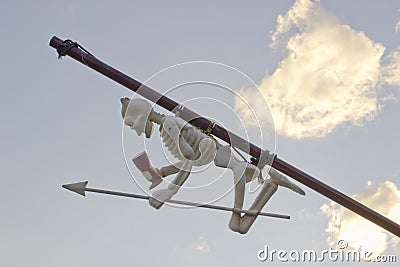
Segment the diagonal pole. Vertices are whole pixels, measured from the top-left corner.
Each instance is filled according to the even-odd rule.
[[[273,213],[259,212],[252,210],[247,210],[228,207],[210,204],[206,204],[186,201],[180,200],[175,200],[171,199],[164,202],[169,203],[195,207],[226,211],[249,214],[254,216],[257,215],[276,218],[285,219],[290,219],[290,215],[285,215]],[[90,192],[102,194],[119,196],[123,197],[139,199],[148,200],[150,196],[129,193],[119,192],[100,189],[90,188],[87,187],[88,182],[86,180],[85,182],[81,182],[70,184],[63,185],[62,187],[66,189],[74,192],[84,196],[86,195],[85,192]]]
[[[99,60],[77,44],[69,40],[64,41],[55,36],[50,41],[49,45],[58,51],[60,57],[67,55],[133,91],[138,93],[147,99],[172,112],[175,108],[181,107],[178,103],[167,97],[160,94],[154,90]],[[400,237],[400,225],[346,195],[300,170],[279,158],[275,155],[271,166],[301,183],[341,205],[399,237]],[[252,156],[256,164],[262,151],[260,148],[218,125],[188,109],[184,108],[180,113],[180,117],[205,131],[213,124],[211,134]]]

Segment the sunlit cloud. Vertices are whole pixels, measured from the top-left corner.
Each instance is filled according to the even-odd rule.
[[[382,68],[382,72],[381,77],[382,83],[398,87],[400,88],[400,47],[394,51],[389,54],[384,60],[385,63]]]
[[[260,89],[270,105],[277,133],[283,135],[299,139],[309,137],[324,137],[341,125],[353,125],[360,126],[376,117],[382,106],[380,95],[380,86],[386,83],[398,84],[399,77],[398,72],[399,52],[388,55],[388,64],[382,67],[381,63],[385,50],[384,46],[371,40],[365,33],[353,29],[348,25],[342,23],[332,14],[323,9],[319,1],[297,0],[286,14],[278,16],[275,31],[271,33],[272,42],[271,46],[275,49],[285,49],[287,55],[272,74],[267,74],[259,85]],[[243,88],[240,93],[257,113],[266,108],[262,101],[255,97],[254,89]],[[244,109],[239,101],[235,101],[236,109],[240,112]],[[247,115],[242,113],[243,117]]]
[[[274,47],[277,43],[281,36],[285,34],[291,30],[295,26],[302,28],[307,25],[304,22],[311,17],[312,10],[314,10],[317,8],[314,2],[307,0],[297,0],[285,15],[280,14],[277,19],[277,23],[276,30],[272,34],[271,38],[272,42],[271,46]]]
[[[385,230],[354,213],[333,202],[329,204],[324,204],[321,208],[322,212],[327,215],[329,219],[327,227],[325,231],[328,235],[327,241],[329,246],[334,247],[339,240],[343,240],[347,241],[349,248],[360,250],[366,252],[371,252],[375,254],[380,254],[390,248],[396,251],[400,251],[399,239]],[[382,183],[378,186],[374,186],[369,180],[367,189],[361,193],[353,196],[354,198],[370,208],[395,221],[400,223],[400,190],[393,182],[389,181]]]

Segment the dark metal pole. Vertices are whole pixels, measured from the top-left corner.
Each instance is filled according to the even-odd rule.
[[[324,183],[318,180],[289,164],[275,156],[272,166],[278,170],[314,190],[352,211],[392,233],[400,238],[400,225],[376,212],[362,204]],[[161,106],[170,111],[174,110],[180,106],[178,103],[167,97],[160,94],[154,90],[121,72],[113,68],[99,60],[94,56],[75,46],[73,46],[63,52],[67,55],[97,71],[109,78],[133,91],[138,93],[149,100]],[[211,134],[247,153],[256,159],[260,157],[261,149],[231,132],[216,124],[212,128]],[[184,107],[180,112],[180,117],[203,130],[207,130],[212,123],[211,121]],[[55,36],[50,41],[50,47],[58,49],[64,45],[64,41]]]

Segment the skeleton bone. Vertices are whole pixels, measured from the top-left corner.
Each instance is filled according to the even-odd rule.
[[[229,224],[229,228],[233,231],[243,234],[247,233],[250,228],[255,221],[258,215],[256,214],[265,206],[268,201],[277,190],[279,186],[286,187],[304,196],[305,192],[300,188],[291,182],[283,175],[271,167],[269,174],[272,178],[263,183],[263,187],[254,201],[249,210],[254,211],[256,215],[245,214],[242,218],[239,212],[233,212]],[[259,175],[259,169],[255,167],[255,166],[239,160],[233,156],[231,148],[229,146],[225,146],[218,149],[214,162],[216,166],[231,169],[234,175],[235,193],[234,208],[241,209],[243,208],[245,189],[245,183],[252,180]]]
[[[160,125],[160,134],[166,148],[171,152],[173,156],[181,161],[173,165],[179,169],[181,169],[185,161],[191,159],[193,166],[200,166],[208,164],[214,159],[216,151],[216,141],[197,128],[189,124],[179,117],[169,116],[155,112],[150,103],[142,99],[137,99],[121,98],[122,108],[122,114],[124,119],[124,123],[137,133],[139,137],[144,132],[149,139],[153,128],[153,123]],[[163,169],[171,174],[177,173],[172,170]],[[168,175],[161,175],[164,177]]]
[[[189,175],[193,166],[201,166],[210,163],[214,158],[216,151],[216,142],[203,132],[187,123],[179,117],[171,116],[167,116],[158,113],[153,110],[151,104],[144,100],[123,98],[121,99],[122,107],[122,114],[127,125],[136,132],[139,136],[144,132],[147,138],[150,137],[153,122],[160,125],[160,134],[165,146],[180,162],[163,168],[159,171],[160,175],[165,177],[167,175],[178,173],[176,177],[168,187],[168,189],[159,190],[153,193],[153,197],[149,199],[150,205],[158,209],[162,206],[163,202],[170,199],[184,183]],[[151,166],[148,170],[141,169],[144,176],[148,178],[151,173]]]
[[[233,173],[235,188],[234,208],[239,209],[243,208],[245,188],[245,183],[254,179],[260,175],[260,170],[255,166],[244,161],[240,161],[234,157],[230,146],[222,146],[213,138],[207,135],[178,117],[172,116],[168,116],[155,112],[152,108],[151,104],[144,100],[123,98],[121,99],[122,107],[122,115],[127,125],[139,135],[144,133],[148,139],[151,135],[153,127],[153,123],[160,125],[160,134],[166,148],[180,161],[175,164],[158,169],[153,168],[148,160],[145,167],[140,167],[140,163],[134,163],[141,170],[145,177],[152,181],[152,187],[156,186],[161,178],[157,174],[163,177],[177,173],[176,177],[168,187],[169,188],[155,191],[149,199],[150,205],[157,209],[161,207],[165,201],[169,199],[178,192],[179,188],[185,182],[189,175],[193,166],[201,166],[209,163],[214,160],[215,166],[231,169]],[[260,192],[251,206],[250,210],[254,211],[254,215],[247,214],[243,216],[237,212],[233,211],[229,224],[229,228],[234,231],[243,234],[248,232],[261,210],[280,186],[286,187],[302,195],[305,195],[304,191],[290,181],[283,175],[271,167],[269,173],[271,178],[264,183]]]

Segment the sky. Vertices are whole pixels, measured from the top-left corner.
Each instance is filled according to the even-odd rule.
[[[128,90],[68,57],[58,61],[56,51],[47,45],[53,35],[78,42],[103,61],[140,81],[144,81],[168,67],[191,61],[220,62],[225,70],[238,70],[240,79],[248,78],[258,85],[270,108],[266,110],[257,90],[247,80],[232,86],[232,90],[242,95],[260,118],[263,131],[272,116],[276,129],[258,140],[256,127],[246,117],[232,92],[201,84],[180,87],[170,94],[173,98],[240,133],[242,129],[234,120],[243,120],[253,141],[275,152],[279,157],[348,195],[377,210],[395,221],[400,222],[400,168],[398,163],[400,98],[399,64],[400,60],[400,6],[398,1],[296,1],[220,1],[216,2],[168,1],[3,1],[0,13],[2,49],[0,113],[1,129],[0,156],[2,187],[0,198],[0,266],[100,266],[136,264],[143,266],[173,265],[178,266],[216,266],[282,264],[278,261],[260,262],[256,253],[266,247],[277,250],[322,250],[336,247],[339,239],[348,242],[349,249],[372,251],[377,255],[400,255],[399,239],[335,204],[325,197],[295,182],[307,192],[305,198],[280,188],[263,211],[292,215],[290,221],[259,217],[248,234],[240,235],[228,229],[229,213],[202,209],[185,209],[167,206],[157,211],[143,201],[87,193],[85,198],[61,188],[62,184],[88,180],[90,187],[142,194],[146,181],[128,164],[130,153],[139,153],[144,140],[124,129],[120,111],[120,97],[133,96]],[[213,201],[217,204],[229,206],[233,205],[232,175],[211,165],[206,171],[207,175],[193,174],[188,181],[189,188],[176,195],[176,199],[195,201]],[[147,143],[154,165],[161,166],[167,164],[156,133]],[[164,72],[178,81],[187,76],[176,73]],[[162,80],[148,80],[164,90]],[[250,194],[244,205],[249,206],[254,195]],[[199,70],[211,71],[200,64]],[[321,265],[332,265],[328,260]]]

